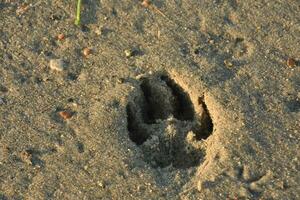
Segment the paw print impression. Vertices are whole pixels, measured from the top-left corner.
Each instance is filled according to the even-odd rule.
[[[205,149],[203,140],[208,138],[213,133],[213,123],[203,97],[200,96],[195,98],[195,96],[191,99],[190,94],[166,74],[161,74],[141,79],[139,83],[139,87],[131,97],[127,106],[127,126],[130,140],[134,142],[143,152],[145,161],[155,168],[159,167],[162,168],[170,166],[181,169],[197,166],[203,161],[205,154]]]

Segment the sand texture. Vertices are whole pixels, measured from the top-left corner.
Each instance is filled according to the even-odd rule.
[[[0,0],[0,200],[79,199],[129,200],[134,199],[235,200],[259,199],[270,200],[284,199],[295,200],[300,199],[300,29],[300,0],[153,0],[149,4],[136,0],[83,0],[81,26],[74,25],[76,8],[76,1],[47,0]]]

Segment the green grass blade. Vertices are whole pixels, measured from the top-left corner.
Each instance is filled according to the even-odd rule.
[[[81,0],[78,0],[77,3],[77,7],[76,16],[75,25],[80,25],[80,21],[81,7]]]

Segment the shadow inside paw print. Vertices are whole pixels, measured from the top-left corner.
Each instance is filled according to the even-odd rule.
[[[166,167],[171,165],[175,168],[187,168],[199,165],[204,156],[203,144],[202,140],[208,138],[211,134],[213,130],[213,124],[203,98],[199,97],[197,103],[192,102],[188,93],[183,90],[176,82],[167,75],[159,75],[142,79],[138,90],[127,106],[127,115],[129,138],[141,148],[144,154],[145,161],[153,167]]]

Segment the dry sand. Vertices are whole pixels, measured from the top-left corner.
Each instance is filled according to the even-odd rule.
[[[145,9],[139,0],[84,0],[81,28],[74,25],[76,2],[72,1],[48,0],[0,0],[0,199],[240,199],[300,199],[300,153],[299,148],[300,120],[300,69],[298,60],[300,56],[300,0],[153,0],[153,5]],[[289,62],[290,66],[286,64],[287,58],[294,58],[297,62]]]

